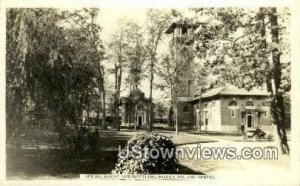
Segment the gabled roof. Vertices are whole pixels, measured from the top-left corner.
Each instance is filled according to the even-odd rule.
[[[203,94],[202,94],[201,98],[207,98],[219,95],[228,95],[245,96],[269,96],[269,92],[268,94],[266,90],[256,89],[254,89],[250,91],[247,91],[246,89],[235,87],[237,86],[231,85],[228,85],[224,86],[216,88],[209,90]],[[193,100],[196,100],[200,98],[201,97],[198,97]]]

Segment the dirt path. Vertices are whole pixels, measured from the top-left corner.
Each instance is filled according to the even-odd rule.
[[[206,160],[195,157],[191,159],[187,158],[179,160],[179,163],[197,172],[199,171],[214,175],[217,179],[224,180],[235,181],[239,183],[245,182],[252,183],[267,183],[279,185],[280,184],[288,184],[286,183],[293,180],[287,179],[286,178],[291,175],[290,168],[290,156],[278,154],[278,159],[272,159],[274,160],[266,159],[249,159],[251,160],[243,159],[236,159],[232,160],[228,159],[219,160],[211,159],[206,159]],[[241,150],[245,147],[251,147],[249,148],[262,147],[260,148],[277,146],[274,142],[234,142],[227,140],[219,140],[218,142],[212,143],[205,143],[201,144],[201,149],[208,147],[220,147],[235,148],[237,153],[235,154],[240,154]],[[196,144],[192,145],[184,145],[180,147],[189,148],[189,149],[199,147],[199,145]],[[210,138],[215,140],[215,138]]]

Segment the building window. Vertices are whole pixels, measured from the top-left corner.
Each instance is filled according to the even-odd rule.
[[[245,103],[245,106],[252,107],[254,106],[254,103],[251,101],[249,101]]]
[[[234,106],[237,106],[237,102],[233,100],[229,102],[228,106],[230,107]]]
[[[183,112],[189,112],[189,107],[187,105],[183,107]]]
[[[268,118],[268,112],[269,111],[265,110],[264,117],[267,118]]]
[[[234,118],[235,116],[235,110],[233,109],[231,109],[231,117]]]
[[[182,35],[186,35],[188,31],[187,27],[182,27]]]
[[[208,108],[208,104],[204,104],[204,107],[205,109]]]

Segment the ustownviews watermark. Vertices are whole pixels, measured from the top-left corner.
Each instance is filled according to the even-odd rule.
[[[277,160],[278,158],[278,149],[275,147],[244,147],[240,150],[234,147],[203,147],[200,145],[193,147],[187,147],[165,148],[159,148],[153,147],[149,148],[145,147],[143,148],[140,146],[134,146],[129,149],[129,147],[122,148],[119,144],[118,149],[118,153],[119,157],[124,159],[129,158],[137,159],[146,158],[150,157],[152,159],[156,159],[160,158],[167,159],[174,157],[177,159],[191,159],[214,160],[238,160],[242,159],[247,160],[252,159]]]

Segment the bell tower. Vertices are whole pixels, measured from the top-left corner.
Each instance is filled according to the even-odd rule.
[[[195,26],[192,24],[190,24],[186,21],[179,20],[179,21],[172,22],[165,33],[171,35],[172,37],[170,45],[171,53],[173,59],[176,64],[177,69],[175,70],[175,74],[178,84],[176,88],[178,98],[179,97],[194,97],[194,78],[192,77],[193,65],[192,65],[194,57],[192,49],[192,40],[190,39],[190,35]]]

